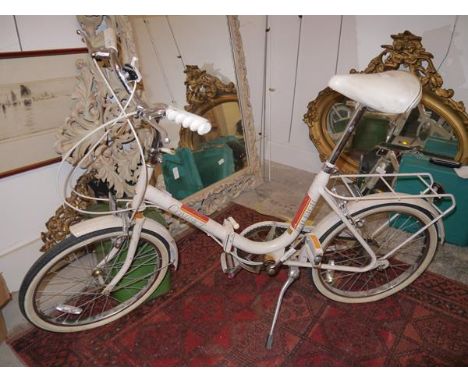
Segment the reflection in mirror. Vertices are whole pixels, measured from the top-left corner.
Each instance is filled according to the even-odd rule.
[[[170,140],[170,147],[175,149],[175,155],[164,155],[160,173],[156,173],[158,185],[164,187],[178,200],[184,199],[215,184],[219,185],[233,175],[249,167],[244,129],[243,117],[238,97],[238,87],[237,80],[239,73],[233,59],[232,31],[228,26],[228,19],[222,16],[138,16],[130,18],[134,27],[144,82],[144,93],[150,103],[166,100],[179,107],[209,119],[213,126],[212,131],[203,137],[166,120],[161,121],[161,125],[167,129]]]
[[[208,137],[204,138],[205,142],[215,143],[217,144],[224,142],[232,149],[234,162],[235,171],[242,170],[246,165],[246,154],[244,134],[241,116],[238,101],[233,101],[220,104],[216,106],[203,115],[213,123],[213,132]]]
[[[409,115],[399,116],[372,111],[367,111],[358,126],[352,140],[347,145],[345,152],[353,161],[359,161],[362,156],[381,144],[390,144],[398,147],[415,149],[435,155],[452,159],[456,157],[458,150],[458,138],[452,125],[442,116],[421,103],[417,108],[413,109]],[[326,129],[334,144],[338,141],[348,122],[355,107],[354,102],[342,97],[330,107],[326,117]]]
[[[245,167],[246,163],[246,156],[245,143],[241,116],[238,102],[236,100],[218,104],[203,114],[202,116],[210,121],[212,125],[212,130],[207,134],[202,136],[195,134],[190,134],[190,142],[186,142],[192,150],[196,151],[203,150],[204,147],[225,144],[231,148],[233,152],[233,157],[235,172]],[[178,145],[184,147],[181,141]]]
[[[178,199],[184,198],[200,190],[224,179],[243,169],[247,166],[247,159],[242,116],[237,98],[236,89],[232,82],[226,83],[193,65],[188,65],[185,71],[187,75],[186,85],[188,105],[184,108],[208,119],[212,125],[212,130],[207,134],[201,136],[187,129],[181,129],[178,147],[174,156],[165,155],[162,174],[166,189]]]

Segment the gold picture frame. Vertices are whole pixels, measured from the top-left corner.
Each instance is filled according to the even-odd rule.
[[[54,144],[56,132],[71,112],[73,103],[72,96],[76,82],[79,62],[86,57],[87,50],[82,48],[0,53],[0,72],[4,74],[0,86],[0,178],[5,177],[51,164],[60,161],[59,156],[54,148]]]

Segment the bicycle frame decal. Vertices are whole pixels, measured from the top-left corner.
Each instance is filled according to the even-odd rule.
[[[183,213],[187,214],[194,219],[203,224],[204,224],[208,223],[209,219],[208,217],[195,210],[188,206],[183,204],[180,208],[180,209]]]
[[[311,206],[311,200],[310,195],[306,194],[296,214],[291,223],[291,227],[293,231],[294,230],[299,226],[302,221],[304,216],[306,216],[310,206]]]

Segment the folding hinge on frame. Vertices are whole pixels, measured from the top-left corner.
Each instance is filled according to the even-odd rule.
[[[233,243],[235,236],[234,230],[239,228],[239,226],[235,220],[231,217],[223,221],[224,222],[223,226],[227,229],[228,233],[226,237],[223,242],[223,252],[221,255],[221,265],[224,273],[228,274],[229,278],[233,278],[237,272],[241,269],[240,264],[234,257],[232,254]]]
[[[231,253],[232,248],[235,235],[235,230],[239,228],[239,224],[231,217],[227,217],[229,218],[225,219],[223,225],[227,230],[229,232],[223,242],[223,248],[224,252],[229,253]]]
[[[232,230],[226,237],[223,243],[223,248],[224,252],[229,253],[231,253],[232,248],[235,235],[235,234]]]

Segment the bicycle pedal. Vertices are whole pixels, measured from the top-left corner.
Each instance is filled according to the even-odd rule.
[[[266,272],[269,276],[276,276],[278,273],[282,265],[282,263],[276,263],[273,261],[267,261],[265,262],[264,263],[264,268]]]

